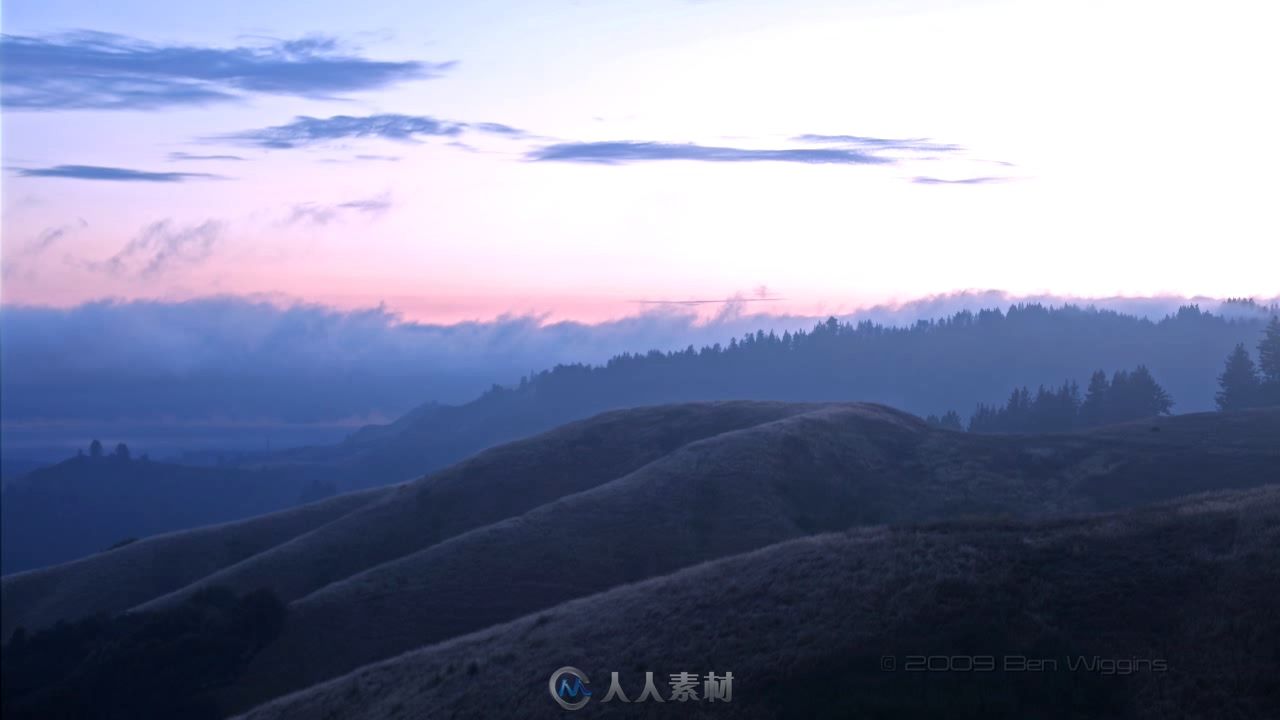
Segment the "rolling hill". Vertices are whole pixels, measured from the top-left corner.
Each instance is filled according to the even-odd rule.
[[[234,467],[198,467],[109,455],[101,457],[80,456],[30,472],[6,484],[0,497],[0,566],[6,574],[65,562],[107,549],[121,541],[262,515],[335,494],[335,487],[298,471],[272,472]]]
[[[219,692],[223,707],[244,709],[401,653],[510,621],[580,598],[792,540],[859,526],[895,525],[995,516],[1030,520],[1129,508],[1197,492],[1258,486],[1280,478],[1280,409],[1179,416],[1067,435],[977,435],[936,429],[905,413],[877,405],[725,402],[651,407],[609,413],[490,450],[426,478],[240,523],[153,538],[65,565],[3,578],[3,631],[38,628],[96,612],[154,612],[177,607],[204,591],[247,593],[266,587],[290,604],[281,633],[252,658],[247,669]]]
[[[1261,484],[1280,463],[1280,448],[1263,441],[1269,428],[1280,432],[1277,413],[1257,413],[1222,423],[1219,416],[1187,417],[1090,434],[1011,438],[934,431],[913,417],[881,406],[825,405],[792,416],[693,442],[625,476],[382,564],[294,600],[282,636],[257,657],[234,696],[236,706],[259,701],[394,654],[520,616],[577,597],[789,539],[854,526],[997,515],[1031,518],[1130,507],[1191,492]],[[1214,444],[1213,435],[1249,427],[1254,442]],[[1203,446],[1179,451],[1193,433]]]
[[[55,567],[4,576],[0,581],[4,600],[0,613],[0,632],[6,637],[19,625],[31,630],[99,611],[115,612],[128,608],[119,606],[120,595],[138,604],[179,591],[194,593],[203,583],[254,589],[267,584],[288,600],[463,531],[517,514],[543,503],[628,472],[695,439],[801,412],[806,407],[779,403],[724,403],[682,408],[647,408],[603,415],[589,422],[571,424],[537,437],[496,448],[442,472],[415,482],[334,498],[319,504],[232,524],[155,537]],[[234,548],[222,562],[209,563],[209,545]],[[296,533],[295,518],[323,520]],[[118,577],[120,589],[85,578]],[[190,556],[202,558],[189,568],[178,566],[176,559]],[[341,512],[316,512],[315,507],[332,508]],[[49,608],[66,608],[66,614],[50,612]],[[151,558],[176,558],[158,563]],[[254,542],[260,535],[270,542]]]
[[[232,565],[327,524],[387,494],[386,488],[346,494],[292,509],[240,521],[146,538],[65,564],[5,576],[0,581],[3,602],[1,634],[6,638],[18,627],[36,630],[63,620],[70,621],[97,613],[117,614],[156,597],[183,588],[227,566]]]
[[[586,673],[598,705],[614,671],[632,702],[587,709],[622,717],[649,717],[666,713],[684,717],[1049,718],[1106,717],[1262,718],[1280,707],[1280,657],[1275,653],[1280,617],[1272,611],[1280,585],[1280,489],[1273,488],[1209,495],[1135,512],[1045,522],[977,521],[867,528],[800,538],[577,600],[498,626],[398,656],[257,708],[243,720],[541,717],[564,717],[547,690],[552,671],[569,664]],[[679,672],[734,674],[731,704],[638,702],[645,671],[654,672],[665,698],[668,675]]]

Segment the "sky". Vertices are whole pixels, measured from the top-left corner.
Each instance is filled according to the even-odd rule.
[[[784,314],[814,316],[970,289],[1065,296],[1273,296],[1280,293],[1280,180],[1280,98],[1273,86],[1280,50],[1272,35],[1280,12],[1271,2],[909,0],[901,1],[625,0],[598,2],[477,0],[465,3],[305,0],[202,3],[27,0],[2,7],[0,300],[4,305],[70,307],[106,298],[171,302],[211,297],[310,303],[348,310],[382,306],[414,322],[449,323],[516,316],[593,323],[635,315],[670,302],[741,300]]]

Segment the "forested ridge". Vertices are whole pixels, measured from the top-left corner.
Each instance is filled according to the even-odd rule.
[[[974,409],[976,404],[1005,398],[1015,389],[1068,380],[1084,385],[1095,370],[1145,367],[1177,402],[1178,412],[1213,409],[1215,375],[1224,356],[1239,343],[1253,343],[1277,308],[1241,303],[1246,312],[1233,317],[1206,312],[1191,304],[1158,321],[1090,307],[1017,304],[1005,309],[966,311],[904,327],[829,319],[808,331],[778,333],[762,330],[719,344],[667,352],[622,353],[602,365],[568,364],[528,375],[514,388],[493,387],[478,403],[519,404],[595,405],[607,399],[609,407],[714,398],[876,401],[922,415]]]

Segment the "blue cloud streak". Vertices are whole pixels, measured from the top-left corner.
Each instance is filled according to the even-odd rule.
[[[285,124],[227,134],[211,139],[270,149],[288,149],[308,146],[336,140],[359,138],[374,138],[405,142],[413,141],[421,137],[456,137],[469,130],[513,137],[523,137],[523,131],[500,123],[471,123],[450,121],[422,115],[380,114],[368,116],[352,116],[342,115],[323,118],[300,116]]]
[[[381,61],[340,53],[335,39],[320,37],[275,41],[264,46],[224,48],[154,44],[121,35],[96,32],[81,32],[41,37],[0,35],[0,98],[7,109],[38,110],[107,109],[111,110],[150,109],[234,101],[248,94],[330,97],[344,93],[377,89],[407,80],[434,77],[454,66],[453,62]]]
[[[169,172],[155,172],[115,167],[80,165],[58,165],[44,168],[20,168],[15,171],[22,177],[35,177],[127,182],[181,182],[192,179],[213,179],[221,177],[207,173]]]
[[[1004,182],[1010,179],[1006,177],[992,176],[984,176],[952,179],[948,179],[926,176],[915,176],[911,181],[916,184],[935,185],[977,185]]]
[[[526,157],[531,160],[604,164],[617,164],[637,162],[678,160],[712,162],[760,162],[764,161],[815,164],[892,164],[892,159],[857,149],[835,148],[753,149],[653,142],[614,141],[610,142],[578,142],[554,144],[530,152]]]

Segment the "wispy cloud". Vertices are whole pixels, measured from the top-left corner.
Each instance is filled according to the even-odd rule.
[[[187,45],[163,45],[115,34],[84,31],[61,35],[34,36],[0,35],[0,98],[7,109],[40,110],[104,109],[119,110],[198,105],[232,101],[254,94],[327,98],[358,91],[378,89],[406,80],[434,77],[454,66],[452,62],[381,61],[344,53],[332,37],[311,37],[293,40],[273,40],[261,45],[225,48]]]
[[[78,230],[86,228],[89,224],[82,218],[78,218],[75,222],[47,228],[40,233],[33,241],[23,248],[23,254],[30,256],[41,254],[59,242],[68,235]]]
[[[372,197],[328,204],[311,202],[295,204],[291,207],[290,212],[281,223],[285,225],[308,224],[317,225],[327,225],[348,213],[359,213],[372,216],[380,215],[393,207],[389,193],[383,193]]]
[[[729,305],[753,302],[777,302],[786,298],[764,297],[744,297],[738,296],[719,299],[700,298],[692,299],[638,299],[629,301],[632,303],[642,305],[684,306],[713,305]]]
[[[879,164],[892,163],[893,159],[858,149],[830,148],[753,149],[692,144],[673,144],[653,142],[615,141],[611,142],[575,142],[554,144],[531,151],[525,157],[530,160],[606,164],[617,164],[652,161],[677,160],[715,162],[784,162],[814,164]]]
[[[194,154],[179,151],[169,153],[168,158],[171,161],[243,161],[247,159],[239,155],[224,154]]]
[[[158,221],[147,226],[116,253],[105,261],[88,264],[91,268],[117,275],[132,274],[145,277],[161,274],[176,266],[197,264],[208,258],[225,231],[224,223],[212,219],[197,225],[178,227],[170,220]]]
[[[156,172],[114,167],[81,165],[59,165],[45,168],[19,168],[15,170],[22,177],[36,177],[125,182],[181,182],[193,179],[217,179],[221,176],[205,173],[175,172]]]
[[[520,130],[496,123],[470,123],[445,120],[429,116],[394,114],[381,114],[368,116],[350,116],[342,115],[325,118],[301,116],[286,124],[232,133],[210,139],[270,149],[286,149],[315,145],[336,140],[370,138],[407,142],[424,137],[456,137],[469,130],[479,132],[516,137],[524,136]]]
[[[525,131],[500,123],[483,122],[481,123],[471,123],[466,126],[475,131],[492,134],[505,135],[515,137],[523,137],[527,135]]]
[[[380,213],[389,209],[392,204],[388,193],[384,193],[377,196],[360,200],[353,200],[339,204],[338,207],[366,213]]]
[[[885,151],[889,150],[923,152],[956,152],[964,149],[959,145],[947,143],[939,143],[926,138],[884,138],[850,135],[803,134],[793,137],[794,141],[815,144],[836,145],[859,148],[871,151]]]
[[[912,178],[912,182],[917,184],[934,185],[975,185],[1005,182],[1013,178],[996,176],[984,176],[949,179],[926,176],[917,176]]]
[[[66,237],[87,227],[88,223],[82,218],[78,218],[73,222],[47,227],[28,243],[8,249],[0,260],[0,277],[7,279],[15,276],[21,268],[26,268],[29,276],[33,274],[27,265],[28,261],[34,260],[56,245],[61,243]]]
[[[282,225],[295,225],[300,224],[327,225],[338,217],[339,213],[334,206],[314,203],[300,203],[292,206],[289,215],[282,221]]]
[[[317,162],[329,164],[343,164],[363,162],[398,162],[403,158],[395,155],[369,154],[357,154],[352,156],[340,158],[319,158]]]

